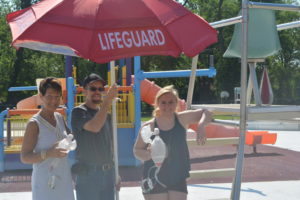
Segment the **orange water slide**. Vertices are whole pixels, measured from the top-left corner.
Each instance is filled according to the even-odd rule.
[[[39,94],[35,95],[34,95],[19,101],[16,106],[16,107],[18,110],[29,109],[38,109],[39,107],[42,103],[41,98],[40,100]],[[64,98],[61,100],[61,104],[63,104],[66,102],[62,100],[66,98]]]
[[[152,81],[146,79],[141,82],[141,98],[143,102],[145,102],[150,105],[154,105],[155,97],[157,93],[161,88]],[[181,111],[186,110],[186,105],[185,100],[180,100],[179,103],[179,110]]]
[[[29,97],[22,100],[17,103],[16,107],[18,110],[25,109],[37,109],[40,104],[41,106],[41,100],[38,94],[36,95],[34,95]]]

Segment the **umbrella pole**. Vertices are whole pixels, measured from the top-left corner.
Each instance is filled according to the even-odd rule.
[[[119,179],[119,174],[118,165],[119,167],[118,160],[118,150],[117,133],[117,128],[116,111],[116,99],[115,97],[112,101],[112,119],[113,135],[113,139],[114,155],[115,173],[115,182],[118,183]],[[110,63],[111,79],[111,84],[112,86],[115,82],[115,61],[111,61]],[[115,188],[115,194],[116,200],[119,200],[119,193]]]
[[[187,109],[191,109],[192,100],[193,96],[194,87],[196,74],[197,64],[198,59],[198,55],[197,55],[192,58],[192,65],[190,77],[189,82],[189,84],[187,98]]]

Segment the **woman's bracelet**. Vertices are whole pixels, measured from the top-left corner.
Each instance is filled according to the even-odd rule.
[[[47,154],[46,150],[42,150],[40,153],[40,155],[43,161],[44,159],[45,161]]]

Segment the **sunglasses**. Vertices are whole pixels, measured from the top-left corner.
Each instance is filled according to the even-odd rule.
[[[95,92],[97,89],[100,93],[101,92],[105,91],[105,88],[101,87],[97,88],[98,87],[89,87],[89,89],[90,91]]]

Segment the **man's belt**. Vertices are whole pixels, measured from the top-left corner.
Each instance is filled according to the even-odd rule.
[[[113,168],[113,165],[108,163],[106,163],[104,164],[99,165],[95,164],[87,164],[88,169],[90,170],[99,171],[99,170],[103,171],[107,171]]]

